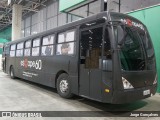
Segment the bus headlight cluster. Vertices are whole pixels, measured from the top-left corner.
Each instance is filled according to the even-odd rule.
[[[153,85],[157,84],[157,75],[156,73],[155,79],[153,83]]]
[[[122,79],[124,89],[130,89],[134,88],[129,81],[127,81],[123,76]]]

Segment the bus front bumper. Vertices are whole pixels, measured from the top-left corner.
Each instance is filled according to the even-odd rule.
[[[157,89],[157,85],[152,85],[154,86],[149,86],[141,88],[129,90],[119,91],[117,91],[113,93],[113,97],[111,101],[113,104],[121,104],[134,102],[138,100],[144,99],[150,97],[155,94]],[[144,95],[144,91],[148,91],[149,89],[150,93],[151,94]]]

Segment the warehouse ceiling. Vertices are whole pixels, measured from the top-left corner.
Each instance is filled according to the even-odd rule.
[[[19,4],[23,6],[23,18],[27,16],[30,13],[38,12],[41,8],[45,7],[51,2],[57,1],[55,0],[0,0],[0,31],[7,27],[7,26],[11,25],[12,21],[12,8],[13,4]],[[112,9],[116,9],[117,7],[114,5],[120,5],[117,3],[120,1],[121,8],[121,12],[124,13],[127,11],[132,11],[141,8],[147,7],[153,5],[160,4],[160,0],[110,0],[110,1],[115,4],[109,4],[109,8],[110,7],[112,11]],[[11,2],[8,6],[8,1],[12,1]],[[90,1],[92,0],[88,0],[86,1]]]
[[[47,1],[50,1],[48,0],[11,0],[11,2],[8,6],[8,0],[0,0],[0,30],[1,30],[5,28],[10,25],[11,25],[12,19],[12,5],[15,4],[19,4],[23,6],[23,17],[29,13],[34,12],[38,12],[38,10],[42,7],[46,7],[46,5]]]

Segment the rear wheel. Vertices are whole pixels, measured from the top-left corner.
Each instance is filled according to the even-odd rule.
[[[60,75],[57,80],[57,90],[59,95],[64,98],[69,98],[73,97],[73,94],[71,92],[71,85],[70,80],[68,74],[64,73]]]
[[[13,66],[11,66],[10,71],[10,77],[13,79],[15,79],[14,69]]]

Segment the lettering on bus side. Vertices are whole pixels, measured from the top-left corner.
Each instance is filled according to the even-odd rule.
[[[122,22],[131,27],[133,27],[131,26],[137,27],[143,30],[144,30],[144,28],[142,24],[138,23],[135,22],[129,19],[121,19],[121,23]]]
[[[27,59],[22,60],[20,61],[20,65],[25,68],[35,68],[37,70],[41,70],[42,68],[42,61],[40,60],[30,61]]]

